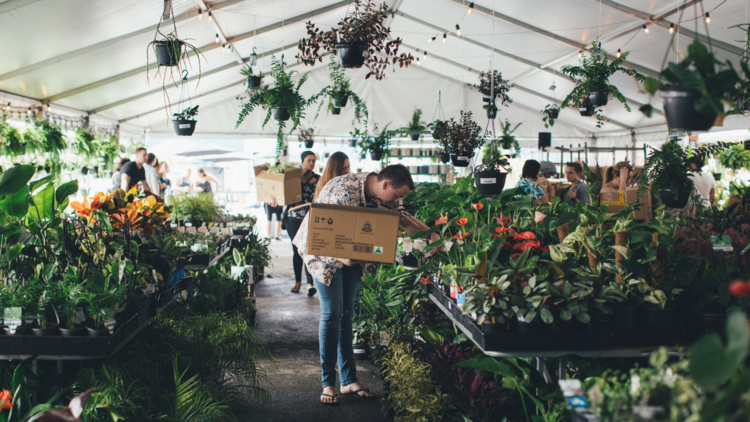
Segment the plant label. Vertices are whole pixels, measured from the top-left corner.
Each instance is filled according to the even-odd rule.
[[[22,324],[22,307],[12,307],[10,308],[5,308],[4,317],[4,325],[10,329],[11,334],[15,333],[16,328]]]
[[[83,309],[79,307],[78,306],[75,310],[74,318],[75,322],[75,324],[83,324],[86,318]]]
[[[480,184],[497,184],[497,178],[480,178]]]

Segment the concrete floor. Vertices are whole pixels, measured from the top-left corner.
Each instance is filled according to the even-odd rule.
[[[268,348],[275,358],[275,366],[269,363],[266,367],[271,384],[265,386],[272,398],[272,402],[263,419],[269,421],[335,422],[340,421],[372,422],[389,420],[382,413],[382,381],[374,374],[375,368],[366,361],[359,361],[356,374],[363,385],[379,394],[379,400],[365,400],[353,397],[339,397],[339,406],[327,406],[320,403],[319,398],[322,390],[318,346],[319,302],[317,295],[312,298],[307,298],[304,277],[301,292],[297,294],[289,293],[294,284],[291,241],[284,235],[280,241],[272,240],[272,251],[275,256],[272,267],[266,269],[266,275],[270,274],[272,278],[267,277],[256,286],[257,304],[256,329],[266,342]]]

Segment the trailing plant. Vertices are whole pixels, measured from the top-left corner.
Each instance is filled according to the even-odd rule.
[[[420,120],[422,115],[422,110],[415,107],[411,120],[408,124],[400,129],[400,130],[408,132],[419,132],[424,131],[427,127],[425,123]]]
[[[507,107],[512,103],[512,99],[508,95],[510,88],[509,81],[502,79],[502,75],[500,71],[494,70],[491,72],[481,72],[479,76],[480,84],[467,84],[468,87],[479,92],[483,95],[483,100],[486,104],[482,108],[497,110],[497,99],[499,96],[499,103]],[[494,78],[494,88],[492,84],[493,83],[492,78]],[[494,89],[494,97],[493,94],[493,87]]]
[[[542,111],[543,116],[543,120],[545,128],[549,128],[554,126],[556,118],[552,118],[551,114],[555,109],[559,114],[560,110],[560,106],[556,104],[547,104]]]
[[[503,142],[498,138],[487,143],[484,147],[482,159],[482,163],[474,168],[474,172],[495,172],[497,173],[508,172],[507,165],[508,167],[508,159],[500,153],[499,149]]]
[[[94,159],[99,153],[95,135],[83,128],[77,128],[74,141],[74,147],[76,155],[83,158],[87,161]]]
[[[252,77],[256,77],[261,78],[265,75],[259,70],[257,75],[255,75],[252,66],[248,63],[243,66],[240,70],[241,75],[246,77],[247,78]],[[242,84],[248,84],[248,88],[246,89],[253,89],[249,86],[249,82],[247,80]],[[262,88],[259,86],[255,88],[255,89]]]
[[[485,141],[484,137],[481,135],[482,131],[481,127],[472,119],[472,113],[461,111],[461,116],[458,122],[451,118],[447,123],[447,127],[446,138],[447,142],[450,147],[450,151],[454,153],[459,151],[472,152],[483,145]]]
[[[173,113],[174,120],[187,120],[194,121],[196,116],[198,112],[198,105],[193,107],[189,107],[178,113]]]
[[[309,20],[306,24],[308,38],[301,39],[298,46],[299,51],[295,58],[312,67],[317,61],[322,62],[322,57],[336,49],[336,45],[340,43],[351,43],[355,45],[364,45],[364,64],[369,70],[365,79],[375,76],[377,80],[385,79],[385,70],[388,65],[398,63],[399,67],[408,67],[415,58],[410,54],[404,53],[398,54],[398,50],[402,42],[401,38],[392,39],[390,28],[383,25],[388,15],[388,7],[386,3],[378,6],[371,0],[355,0],[353,9],[335,26],[329,31],[323,31]]]
[[[328,109],[328,113],[334,108],[340,108],[345,97],[354,104],[354,116],[357,121],[361,122],[362,118],[367,118],[368,110],[364,101],[354,92],[351,89],[350,79],[346,77],[344,68],[339,65],[333,55],[330,57],[329,70],[331,84],[322,89],[318,96],[325,96],[329,98]],[[323,103],[321,102],[318,108],[318,114],[316,114],[316,120]]]
[[[0,151],[4,156],[15,157],[24,153],[25,149],[23,143],[23,137],[21,133],[7,122],[4,115],[0,116]]]
[[[299,90],[309,77],[309,73],[302,74],[296,83],[291,79],[297,72],[293,70],[286,72],[282,64],[272,55],[272,75],[275,83],[273,87],[255,90],[241,110],[236,123],[236,127],[240,126],[250,112],[261,107],[266,110],[266,116],[261,127],[267,124],[276,108],[285,109],[289,114],[293,124],[288,134],[292,133],[301,123],[301,119],[305,118],[305,109],[310,103],[315,101],[317,96],[307,100],[300,94]],[[286,127],[286,121],[278,121],[277,144],[277,159],[284,144],[284,131]]]
[[[387,124],[377,137],[364,137],[359,141],[359,145],[363,152],[368,152],[378,154],[378,153],[387,154],[389,153],[390,140],[390,136],[388,133],[388,126]]]

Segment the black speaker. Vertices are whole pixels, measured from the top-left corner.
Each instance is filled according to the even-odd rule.
[[[551,133],[547,132],[539,132],[538,145],[538,150],[542,150],[546,147],[551,147]]]

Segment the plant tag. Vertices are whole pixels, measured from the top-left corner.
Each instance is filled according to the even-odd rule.
[[[186,222],[185,225],[185,227],[191,227],[193,226],[191,222]]]
[[[191,124],[187,123],[189,124],[178,124],[179,129],[189,129],[191,126]]]
[[[104,324],[106,328],[107,328],[111,336],[112,333],[113,334],[116,324],[116,322],[114,316],[114,311],[111,309],[105,309],[103,310],[102,311],[102,315],[104,320]]]
[[[422,251],[427,245],[426,241],[423,239],[418,239],[414,242],[414,246],[417,250]]]
[[[444,245],[447,251],[451,251],[450,250],[453,245],[453,241],[446,241]]]
[[[412,252],[414,245],[414,244],[411,239],[405,239],[403,242],[403,252],[407,254]]]
[[[38,321],[38,316],[34,315],[24,315],[22,318],[23,324],[26,325],[32,325],[35,323],[34,322]]]
[[[85,315],[83,309],[79,307],[78,306],[75,310],[74,319],[76,324],[81,324],[86,320]]]
[[[480,184],[495,184],[497,183],[497,179],[495,178],[480,178]]]
[[[461,161],[469,161],[469,157],[467,156],[456,156],[456,160]]]
[[[383,346],[387,346],[389,345],[389,341],[390,339],[388,333],[385,331],[380,331],[380,345]]]
[[[4,317],[4,322],[5,326],[9,327],[11,334],[15,333],[16,328],[22,324],[22,307],[12,307],[10,308],[5,308]]]
[[[559,380],[558,383],[569,405],[574,408],[587,408],[590,407],[583,391],[581,381],[577,379],[571,379],[569,380]]]

